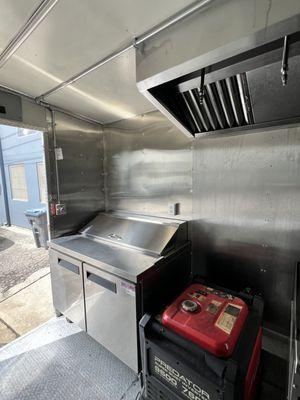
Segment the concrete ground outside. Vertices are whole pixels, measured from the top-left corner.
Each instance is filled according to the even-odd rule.
[[[40,325],[54,316],[54,311],[52,303],[52,298],[50,276],[50,271],[48,259],[48,251],[42,248],[36,248],[34,242],[31,230],[14,227],[0,227],[0,347],[6,344]]]

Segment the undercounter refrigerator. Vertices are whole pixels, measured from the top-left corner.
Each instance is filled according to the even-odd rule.
[[[158,312],[182,290],[190,279],[190,244],[188,240],[188,225],[186,221],[115,213],[101,213],[75,235],[61,237],[50,241],[50,259],[53,300],[55,309],[80,327],[135,371],[140,371],[138,328],[139,319],[147,312]]]

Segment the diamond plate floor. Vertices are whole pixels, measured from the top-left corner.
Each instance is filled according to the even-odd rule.
[[[45,324],[4,347],[0,351],[0,393],[1,400],[62,400],[136,400],[140,389],[136,374],[104,348],[73,324],[68,324],[64,318],[50,320]]]

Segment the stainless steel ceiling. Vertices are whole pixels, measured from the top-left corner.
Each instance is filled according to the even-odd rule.
[[[0,52],[6,46],[10,39],[11,39],[33,12],[36,7],[40,4],[40,0],[28,0],[24,1],[12,0],[0,0]]]
[[[60,0],[17,51],[0,70],[0,84],[36,97],[106,56],[116,49],[193,2],[192,0],[172,0],[172,2],[163,2],[159,0],[114,0],[110,1],[100,0]],[[75,84],[72,88],[68,87],[46,98],[47,102],[64,108],[70,111],[80,113],[104,123],[115,121],[154,109],[152,104],[137,92],[136,88],[134,51],[125,54],[97,70]],[[25,2],[14,0],[0,0],[0,48],[4,48],[33,12],[40,2],[31,0]]]
[[[47,96],[46,100],[54,105],[65,108],[66,104],[74,112],[86,115],[98,121],[101,114],[101,122],[106,123],[113,121],[130,118],[137,115],[153,110],[153,105],[141,94],[137,90],[135,75],[135,59],[134,50],[130,50],[96,70],[87,75],[72,85],[67,86],[59,91]]]

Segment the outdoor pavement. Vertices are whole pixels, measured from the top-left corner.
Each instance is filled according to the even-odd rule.
[[[47,321],[54,316],[54,311],[52,303],[52,298],[50,276],[50,271],[48,259],[48,251],[42,248],[36,248],[34,242],[31,231],[30,230],[14,227],[0,227],[0,347]]]

